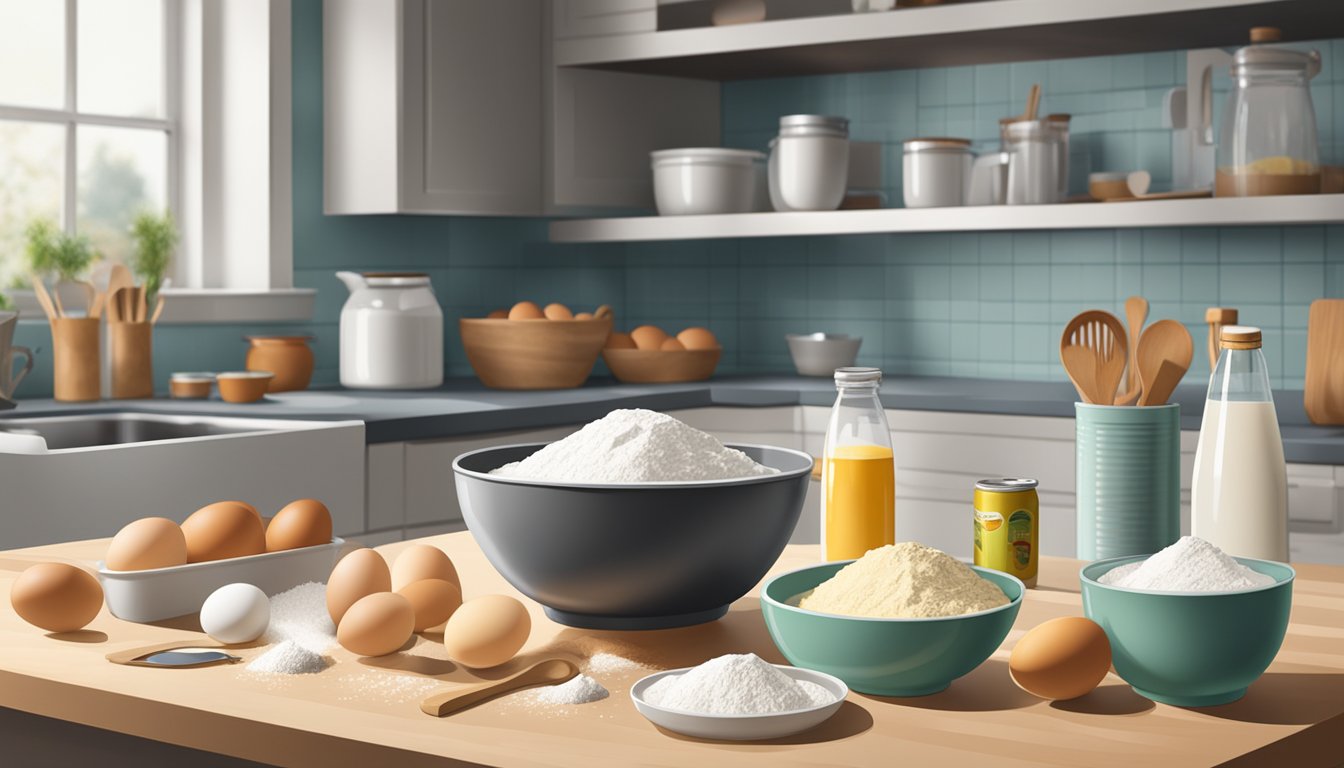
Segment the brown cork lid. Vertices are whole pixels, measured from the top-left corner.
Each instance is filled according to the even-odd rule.
[[[1223,349],[1256,349],[1262,347],[1262,332],[1260,328],[1248,326],[1224,326],[1220,332],[1220,344]]]

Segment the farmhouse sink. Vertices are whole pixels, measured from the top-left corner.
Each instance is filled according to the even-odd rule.
[[[4,451],[10,436],[38,437],[43,440],[47,451],[129,444],[200,437],[284,431],[288,422],[222,417],[165,415],[128,413],[110,413],[93,415],[29,418],[0,420],[0,452]]]

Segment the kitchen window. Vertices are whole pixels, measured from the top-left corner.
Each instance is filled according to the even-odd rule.
[[[165,302],[165,321],[304,320],[311,314],[312,292],[292,289],[290,154],[290,2],[279,0],[0,0],[0,288],[24,284],[24,230],[34,218],[50,218],[66,231],[86,236],[108,261],[124,262],[132,255],[128,226],[139,211],[172,212],[182,233]],[[23,292],[9,291],[25,310]]]

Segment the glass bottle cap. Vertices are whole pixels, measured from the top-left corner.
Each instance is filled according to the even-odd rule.
[[[879,383],[882,378],[881,369],[870,367],[844,367],[835,369],[834,376],[835,384],[846,384]]]

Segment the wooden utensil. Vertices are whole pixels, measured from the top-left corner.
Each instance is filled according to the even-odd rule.
[[[1186,199],[1213,197],[1211,189],[1188,189],[1186,190],[1173,190],[1164,192],[1152,193],[1123,198],[1113,198],[1102,201],[1107,203],[1118,202],[1127,202],[1151,200]]]
[[[189,638],[174,641],[164,642],[109,653],[104,657],[111,663],[123,665],[139,666],[162,667],[162,665],[144,663],[140,660],[152,654],[181,649],[205,649],[214,650],[223,649],[227,646],[209,639],[201,639]],[[175,668],[191,668],[186,666],[179,666]],[[241,658],[233,657],[236,663]],[[209,662],[213,664],[219,662]]]
[[[1031,121],[1037,119],[1041,94],[1041,88],[1039,84],[1034,84],[1030,87],[1026,110],[1021,117],[1022,120]]]
[[[1115,405],[1131,405],[1137,400],[1141,392],[1141,380],[1138,372],[1137,357],[1138,342],[1150,307],[1147,300],[1139,296],[1133,296],[1126,300],[1125,308],[1129,331],[1129,353],[1126,392],[1115,399]]]
[[[137,289],[137,303],[135,311],[135,322],[145,322],[148,316],[147,297],[147,292],[145,288],[141,287]]]
[[[1100,404],[1113,404],[1117,389],[1123,376],[1127,353],[1127,343],[1124,330],[1119,321],[1110,313],[1099,310],[1091,310],[1075,316],[1066,327],[1061,338],[1061,361],[1066,359],[1065,349],[1071,346],[1087,347],[1094,355],[1095,383],[1089,393],[1092,398],[1089,402]],[[1081,356],[1072,353],[1070,363],[1075,366],[1084,365]]]
[[[134,287],[133,278],[129,269],[121,264],[113,264],[111,268],[107,287],[103,294],[103,311],[109,313],[109,322],[125,322],[124,316],[120,313],[115,312],[112,307],[116,304],[116,296],[120,289]],[[114,319],[113,314],[117,315]]]
[[[1216,367],[1221,349],[1219,340],[1222,327],[1226,325],[1237,325],[1239,314],[1237,309],[1229,308],[1213,307],[1206,310],[1205,321],[1209,324],[1208,343],[1208,353],[1211,373]]]
[[[432,695],[422,701],[420,710],[431,716],[442,717],[508,693],[531,687],[564,683],[578,675],[579,669],[571,662],[565,659],[553,658],[540,661],[520,671],[502,679],[458,688]]]
[[[50,321],[61,317],[54,304],[51,296],[48,292],[41,278],[34,273],[30,278],[33,289],[36,297]]]
[[[151,325],[156,325],[164,309],[164,300],[162,295],[158,295],[154,312],[149,321]]]
[[[1344,425],[1344,299],[1320,299],[1312,303],[1309,311],[1304,404],[1309,419],[1315,424]]]
[[[1167,319],[1158,321],[1144,331],[1139,340],[1137,359],[1143,390],[1138,402],[1140,406],[1164,405],[1188,369],[1193,356],[1193,340],[1184,325],[1174,320]]]
[[[1061,348],[1061,360],[1068,375],[1078,393],[1081,400],[1086,403],[1095,404],[1098,398],[1096,377],[1098,368],[1096,354],[1088,347],[1072,345],[1068,345]]]

